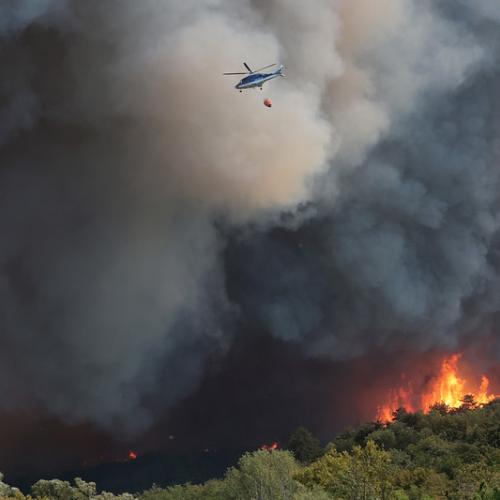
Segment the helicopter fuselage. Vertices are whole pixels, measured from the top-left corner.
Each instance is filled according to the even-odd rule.
[[[283,71],[282,65],[279,69],[274,72],[270,73],[254,73],[242,79],[235,87],[236,89],[241,90],[258,87],[262,88],[263,84],[268,81],[280,76],[284,76]]]

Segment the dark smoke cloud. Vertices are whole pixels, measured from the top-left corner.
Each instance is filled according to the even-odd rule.
[[[405,347],[423,351],[434,348],[458,349],[468,336],[491,335],[491,315],[498,310],[498,265],[496,259],[499,221],[498,212],[499,111],[498,100],[498,31],[492,31],[493,18],[484,18],[466,8],[453,12],[457,22],[440,17],[449,5],[445,1],[442,12],[430,11],[424,6],[414,6],[417,22],[411,27],[375,45],[358,47],[369,56],[361,66],[371,78],[372,92],[389,121],[383,122],[383,132],[372,126],[372,132],[383,135],[376,145],[370,140],[370,153],[359,162],[366,150],[364,142],[357,142],[354,156],[348,141],[367,137],[344,132],[338,153],[328,174],[320,179],[315,191],[316,216],[287,232],[278,231],[256,234],[251,241],[238,241],[229,255],[238,277],[234,292],[246,310],[279,338],[301,342],[306,352],[341,359],[356,357],[379,347],[395,351]],[[365,37],[373,26],[365,26],[361,17],[350,20],[364,27],[351,30]],[[334,80],[331,89],[342,91],[342,84]],[[407,25],[406,13],[401,12],[401,25]],[[364,124],[360,115],[353,126]],[[339,96],[333,92],[327,99],[334,100]],[[490,363],[499,363],[494,354]],[[401,2],[388,2],[400,8]],[[356,8],[356,1],[345,9]],[[351,118],[357,114],[353,105]],[[338,80],[349,76],[349,70]]]
[[[498,221],[498,140],[495,136],[499,111],[491,107],[491,96],[496,93],[497,75],[482,75],[480,80],[457,93],[447,108],[431,109],[399,128],[396,136],[380,144],[359,168],[344,171],[334,184],[339,193],[332,204],[329,186],[319,187],[320,215],[304,224],[297,230],[265,233],[254,237],[252,242],[237,242],[230,255],[239,278],[234,292],[253,317],[257,316],[279,338],[303,341],[306,349],[340,359],[357,356],[374,347],[400,348],[404,346],[425,350],[435,347],[456,349],[465,334],[478,335],[484,329],[478,324],[498,309],[498,270],[496,261]],[[474,320],[474,329],[466,325]]]
[[[319,356],[343,362],[373,352],[391,353],[401,349],[457,349],[475,336],[497,337],[492,326],[499,307],[498,252],[499,72],[499,17],[494,1],[481,0],[473,9],[467,2],[393,0],[317,1],[313,8],[300,0],[246,1],[59,1],[29,2],[4,2],[0,8],[0,59],[5,72],[0,83],[0,331],[0,408],[11,412],[36,406],[73,424],[88,421],[117,429],[143,429],[154,421],[158,406],[170,407],[197,387],[207,360],[223,355],[232,343],[240,341],[234,325],[251,325],[293,345],[304,356]],[[289,77],[266,87],[276,103],[271,112],[261,105],[259,92],[240,95],[220,73],[239,69],[242,59],[257,65],[283,60]],[[490,363],[498,363],[498,350],[490,350]]]

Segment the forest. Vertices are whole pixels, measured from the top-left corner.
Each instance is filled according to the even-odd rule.
[[[265,500],[321,500],[334,499],[357,500],[429,500],[434,499],[469,500],[500,500],[500,398],[480,407],[469,394],[463,398],[462,405],[455,410],[443,404],[434,404],[428,413],[419,412],[411,413],[402,408],[395,411],[390,422],[370,422],[343,432],[324,447],[305,427],[297,429],[283,448],[269,447],[245,453],[235,466],[229,468],[223,477],[210,480],[202,484],[188,484],[160,487],[155,485],[143,492],[115,494],[99,491],[95,483],[76,478],[72,483],[60,480],[41,480],[35,483],[28,495],[8,485],[0,473],[0,499],[35,500]]]

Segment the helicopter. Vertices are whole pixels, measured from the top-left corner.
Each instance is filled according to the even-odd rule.
[[[262,89],[263,84],[268,81],[280,76],[285,77],[283,72],[284,66],[281,64],[274,72],[268,73],[261,73],[262,70],[278,65],[276,63],[265,66],[254,71],[249,66],[245,61],[243,64],[248,71],[246,72],[239,72],[223,73],[224,76],[229,75],[249,75],[241,79],[239,83],[234,86],[241,92],[245,89],[254,88],[258,88]]]

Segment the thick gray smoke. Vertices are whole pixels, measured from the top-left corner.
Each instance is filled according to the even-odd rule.
[[[486,321],[499,308],[495,245],[498,229],[498,106],[499,16],[494,1],[481,0],[473,10],[467,2],[406,0],[317,0],[313,6],[300,0],[87,0],[7,1],[0,4],[0,59],[5,70],[0,86],[0,267],[0,408],[11,410],[38,405],[69,420],[140,428],[148,424],[147,400],[158,393],[167,406],[195,387],[208,354],[224,351],[233,336],[232,320],[248,315],[278,337],[302,343],[306,352],[339,358],[353,357],[372,348],[456,346],[464,335],[484,330]],[[242,59],[255,67],[282,60],[289,78],[267,84],[264,92],[237,93],[223,71],[240,71]],[[228,295],[225,284],[244,274],[240,289]],[[260,104],[264,94],[274,98],[272,111]],[[290,237],[276,241],[273,235],[281,227]],[[237,244],[232,235],[241,227],[246,229]]]

